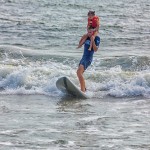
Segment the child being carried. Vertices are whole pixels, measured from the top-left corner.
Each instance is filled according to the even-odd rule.
[[[94,39],[95,39],[96,35],[97,36],[99,29],[100,24],[99,17],[95,15],[95,11],[89,11],[88,14],[88,18],[87,31],[92,28],[93,30],[93,34],[91,38]],[[79,44],[77,48],[81,48],[84,43],[88,37],[88,34],[84,34],[81,39],[80,38]],[[89,49],[87,50],[91,51],[93,42],[91,41],[93,40],[91,40]]]

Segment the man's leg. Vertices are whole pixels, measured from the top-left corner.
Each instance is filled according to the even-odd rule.
[[[84,70],[84,66],[82,65],[80,65],[77,71],[77,75],[80,83],[81,91],[85,92],[85,81],[83,76]]]

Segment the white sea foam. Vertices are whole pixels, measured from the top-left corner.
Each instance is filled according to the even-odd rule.
[[[14,58],[9,55],[5,52],[5,56],[0,62],[0,90],[1,88],[0,94],[41,94],[55,96],[60,96],[61,92],[57,89],[55,84],[58,78],[62,76],[67,76],[79,87],[79,82],[76,74],[76,70],[78,66],[78,60],[73,60],[68,58],[64,59],[60,58],[57,60],[53,58],[45,60],[40,58],[32,59],[23,56],[25,50],[28,54],[28,50],[20,49],[23,52],[21,56]],[[149,62],[148,58],[144,59],[143,57],[139,58],[132,57],[128,58],[111,58],[107,63],[108,58],[100,61],[97,58],[93,64],[87,70],[84,75],[86,80],[87,93],[90,97],[94,97],[101,98],[107,96],[107,95],[115,97],[126,97],[139,96],[150,97],[150,83]],[[127,59],[131,61],[131,62],[121,66],[121,62]],[[115,66],[112,65],[109,61],[114,62]],[[126,70],[127,66],[129,66],[129,70]],[[30,53],[34,53],[31,49]],[[5,51],[8,48],[4,47]],[[15,47],[11,48],[15,50]],[[13,50],[12,52],[14,54]]]
[[[0,142],[0,146],[1,145],[9,146],[14,145],[13,143],[9,142]]]

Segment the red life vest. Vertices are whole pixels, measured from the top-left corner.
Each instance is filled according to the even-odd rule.
[[[88,24],[89,28],[91,25],[94,29],[95,28],[99,25],[97,23],[99,19],[99,17],[98,16],[94,16],[92,19],[88,18]]]

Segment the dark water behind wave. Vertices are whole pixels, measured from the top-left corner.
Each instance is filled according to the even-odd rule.
[[[150,46],[148,41],[150,40],[149,34],[150,32],[150,27],[149,4],[147,0],[143,1],[139,0],[133,3],[134,2],[130,0],[126,1],[123,0],[118,2],[116,1],[97,1],[96,3],[92,3],[89,1],[80,1],[70,0],[65,2],[60,0],[54,1],[50,1],[45,0],[41,1],[22,1],[14,0],[6,1],[2,0],[0,6],[0,33],[1,37],[0,44],[16,45],[20,45],[28,48],[32,48],[42,50],[49,50],[52,54],[57,50],[64,55],[68,53],[72,55],[77,52],[81,53],[75,49],[80,37],[86,32],[87,15],[86,15],[89,9],[94,9],[99,17],[100,15],[101,21],[100,35],[101,37],[101,51],[97,55],[103,56],[108,55],[123,55],[127,53],[134,55],[146,55],[150,53],[149,50]]]

